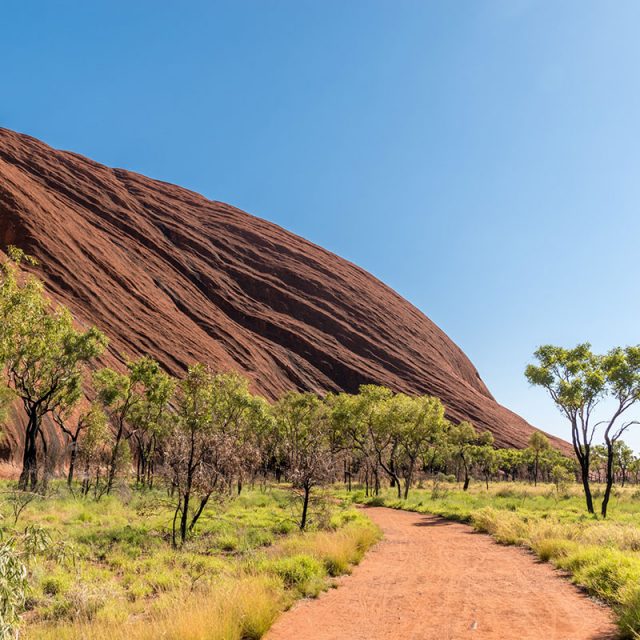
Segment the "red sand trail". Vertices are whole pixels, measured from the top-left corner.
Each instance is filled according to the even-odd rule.
[[[282,616],[267,635],[267,640],[454,640],[470,638],[476,640],[564,640],[611,639],[617,637],[610,610],[590,599],[549,565],[536,561],[535,557],[523,549],[498,545],[488,536],[474,532],[470,527],[432,516],[382,508],[369,508],[366,513],[384,531],[384,539],[366,557],[350,576],[340,579],[338,588],[321,595],[318,599],[303,601]]]

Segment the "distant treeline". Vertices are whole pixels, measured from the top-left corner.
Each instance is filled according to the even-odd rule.
[[[305,529],[312,487],[341,480],[350,488],[354,480],[364,485],[367,494],[376,494],[384,482],[396,488],[399,497],[407,497],[412,486],[426,477],[456,480],[466,489],[474,476],[488,483],[494,479],[566,482],[575,471],[574,463],[552,448],[544,435],[535,431],[526,450],[496,449],[490,432],[478,433],[470,422],[453,423],[447,419],[440,399],[428,396],[413,397],[374,385],[364,385],[358,394],[289,393],[273,404],[251,393],[248,380],[234,372],[216,373],[203,364],[193,364],[182,379],[174,379],[154,360],[145,356],[128,363],[124,372],[90,367],[107,347],[107,339],[99,329],[78,330],[68,309],[50,302],[39,279],[22,271],[20,264],[28,259],[19,249],[9,248],[10,258],[0,266],[0,362],[3,380],[0,397],[5,408],[18,398],[24,410],[24,450],[19,485],[23,491],[41,491],[57,468],[66,467],[68,486],[96,499],[111,492],[117,482],[130,479],[143,488],[161,482],[175,502],[173,544],[185,542],[213,495],[240,493],[245,482],[287,481],[301,494],[300,528]],[[638,480],[638,462],[620,442],[616,448],[617,472],[623,481]],[[66,443],[63,460],[57,460],[42,424],[47,415],[58,428],[60,440]],[[93,403],[84,400],[86,390]]]

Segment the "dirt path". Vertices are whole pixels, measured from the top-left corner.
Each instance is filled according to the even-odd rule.
[[[470,638],[477,640],[576,640],[616,638],[616,630],[608,609],[592,601],[559,575],[550,565],[537,562],[533,556],[522,549],[497,545],[489,536],[475,533],[470,527],[431,516],[382,508],[369,508],[366,513],[384,530],[384,540],[371,551],[353,573],[339,581],[339,587],[321,595],[318,599],[303,601],[279,619],[267,636],[267,640],[454,640]]]

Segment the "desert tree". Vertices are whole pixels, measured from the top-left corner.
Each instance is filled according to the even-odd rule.
[[[368,497],[371,485],[374,492],[378,492],[379,488],[377,456],[371,441],[368,425],[373,405],[369,402],[364,402],[360,396],[346,393],[327,394],[325,401],[329,414],[331,429],[332,446],[334,450],[342,460],[344,481],[350,491],[353,472],[356,465],[364,474],[365,492]]]
[[[131,430],[131,438],[135,446],[136,480],[140,486],[153,487],[155,464],[162,445],[170,433],[173,426],[173,418],[171,406],[175,391],[175,381],[169,374],[164,371],[156,361],[148,359],[138,362],[137,371],[131,371],[138,380],[138,398],[132,403],[128,420]]]
[[[177,502],[173,518],[172,537],[173,546],[177,546],[177,533],[179,532],[181,542],[185,543],[188,532],[190,504],[193,490],[202,482],[207,482],[207,459],[211,447],[212,375],[204,365],[197,364],[189,367],[186,376],[179,384],[179,392],[177,398],[177,424],[170,443],[169,464],[172,470],[172,483],[177,492]]]
[[[463,421],[458,424],[451,425],[447,435],[447,441],[451,452],[451,456],[453,460],[460,464],[462,468],[464,481],[463,486],[464,491],[468,490],[470,482],[470,472],[473,461],[472,456],[473,448],[477,441],[477,433],[473,426],[467,421]]]
[[[108,417],[98,404],[93,404],[88,412],[83,415],[82,420],[83,425],[77,445],[77,463],[79,467],[81,476],[81,494],[87,497],[92,490],[95,499],[101,498],[107,490],[109,465],[113,448],[113,433],[110,427]]]
[[[572,479],[572,475],[564,464],[557,464],[552,467],[550,475],[551,476],[551,480],[555,486],[556,492],[556,496],[560,495],[561,491],[565,491]]]
[[[590,470],[592,477],[595,473],[597,483],[601,483],[606,476],[607,451],[605,445],[596,444],[591,448]]]
[[[65,415],[57,411],[53,413],[53,417],[63,434],[67,438],[69,453],[69,463],[67,475],[67,485],[71,487],[74,479],[80,439],[89,427],[95,423],[96,419],[104,419],[105,417],[103,412],[99,405],[94,403],[89,406],[86,410],[82,411],[78,414],[74,424],[71,426],[72,418],[70,415]]]
[[[601,507],[601,516],[606,518],[608,505],[614,480],[615,450],[617,443],[628,427],[639,423],[633,420],[621,422],[624,415],[640,398],[640,346],[622,348],[615,348],[608,352],[602,359],[602,368],[606,382],[606,390],[614,402],[614,410],[608,419],[604,421],[604,438],[606,449],[606,484]]]
[[[416,469],[416,464],[425,453],[429,446],[435,447],[443,438],[447,424],[444,413],[444,407],[438,398],[429,396],[411,397],[404,394],[396,394],[388,404],[387,410],[390,414],[388,422],[398,435],[399,451],[404,482],[404,498],[407,500]]]
[[[247,454],[241,466],[240,481],[243,474],[247,474],[253,488],[258,474],[267,468],[268,457],[272,451],[271,447],[274,419],[271,405],[265,398],[253,395],[251,404],[247,413],[246,429],[241,432],[243,436],[242,446]],[[241,484],[237,487],[241,491]]]
[[[524,463],[524,458],[523,451],[515,449],[498,449],[496,452],[498,469],[502,471],[509,480],[509,476],[513,482],[521,472]]]
[[[243,453],[236,451],[239,444],[239,430],[244,428],[248,399],[244,394],[248,392],[245,382],[233,374],[221,374],[215,377],[202,363],[189,367],[186,377],[179,384],[176,398],[177,412],[176,425],[167,448],[167,462],[171,472],[172,489],[177,498],[172,527],[172,540],[175,547],[178,543],[178,536],[182,545],[192,531],[214,492],[222,493],[230,486],[230,480],[237,471],[236,463]]]
[[[106,336],[93,327],[84,331],[76,329],[71,313],[64,306],[53,306],[45,295],[42,283],[33,276],[20,277],[19,266],[22,255],[18,250],[12,250],[13,260],[3,263],[0,273],[0,324],[3,328],[0,340],[0,360],[3,364],[8,384],[23,404],[27,420],[24,437],[23,465],[19,480],[19,488],[35,490],[38,485],[39,473],[38,439],[44,451],[47,445],[42,426],[43,418],[49,414],[68,412],[79,400],[82,394],[83,367],[102,353],[107,345]]]
[[[231,484],[235,478],[237,494],[241,493],[245,474],[253,475],[260,465],[261,461],[260,445],[265,443],[265,436],[269,423],[269,408],[264,400],[255,396],[250,392],[248,379],[236,373],[223,373],[213,376],[211,394],[211,418],[214,441],[213,452],[215,456],[214,464],[217,475],[223,477],[231,491]],[[206,504],[207,496],[203,496],[205,500],[202,509]]]
[[[476,466],[481,472],[484,478],[487,491],[489,488],[489,484],[490,478],[498,471],[498,457],[495,449],[493,445],[495,440],[490,432],[486,431],[475,438],[477,443],[470,448],[471,459]]]
[[[630,463],[628,467],[628,476],[633,478],[633,482],[637,485],[640,481],[640,458],[635,456],[634,456]]]
[[[633,465],[635,458],[633,451],[623,440],[617,440],[613,448],[614,450],[614,456],[615,466],[620,475],[621,486],[624,487],[628,479],[628,474]]]
[[[370,446],[374,452],[377,466],[385,472],[389,478],[391,486],[396,488],[398,499],[402,496],[401,480],[399,474],[400,433],[391,408],[394,395],[392,391],[386,387],[374,385],[362,385],[357,396],[356,413],[369,440]],[[376,480],[376,493],[378,484]]]
[[[427,444],[421,456],[421,460],[422,470],[426,473],[432,476],[438,473],[442,473],[446,470],[449,459],[447,436],[448,431],[450,427],[450,423],[445,420],[444,428],[434,441]]]
[[[318,396],[312,393],[302,393],[290,392],[281,398],[273,407],[276,427],[278,431],[287,465],[287,476],[293,487],[302,491],[302,509],[298,527],[304,531],[308,523],[309,503],[312,489],[329,478],[332,470],[332,459],[329,438],[329,419],[327,407]]]
[[[584,342],[571,349],[550,345],[540,346],[534,353],[537,363],[526,366],[525,375],[531,384],[542,387],[547,391],[558,408],[570,423],[573,448],[580,467],[580,472],[588,513],[594,513],[593,500],[590,484],[590,467],[592,443],[597,424],[594,419],[594,411],[604,394],[607,382],[601,358],[593,353],[589,344]]]
[[[540,459],[550,448],[550,442],[546,435],[539,431],[534,431],[529,438],[528,443],[528,452],[533,460],[534,478],[534,486],[537,486],[538,476],[539,478]]]
[[[605,489],[601,506],[601,516],[606,517],[611,492],[614,481],[615,447],[616,443],[630,426],[639,423],[634,420],[623,421],[625,414],[640,398],[640,346],[613,349],[603,356],[593,354],[588,343],[569,349],[548,345],[539,348],[535,353],[539,364],[527,366],[525,374],[531,383],[541,386],[547,390],[558,407],[571,423],[573,449],[579,462],[588,512],[594,512],[590,483],[591,458],[594,434],[598,426],[604,426],[605,458]],[[594,412],[599,403],[607,395],[613,402],[612,412],[607,419],[595,423]]]
[[[107,477],[107,494],[111,491],[121,459],[128,454],[124,447],[135,434],[140,434],[138,441],[139,446],[138,455],[143,457],[145,465],[160,432],[173,390],[173,382],[156,361],[146,356],[127,363],[126,371],[122,373],[106,367],[96,372],[93,377],[98,399],[109,415],[114,435],[113,444]]]

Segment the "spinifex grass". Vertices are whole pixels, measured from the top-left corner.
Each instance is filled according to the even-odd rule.
[[[570,573],[574,582],[614,607],[622,633],[627,637],[640,637],[640,495],[635,488],[615,489],[608,519],[604,520],[586,513],[583,496],[577,486],[560,492],[552,485],[533,486],[522,483],[496,483],[487,490],[481,485],[473,485],[466,493],[453,483],[427,482],[423,488],[412,491],[407,500],[398,499],[394,490],[385,489],[380,496],[367,498],[360,489],[349,494],[339,491],[340,496],[350,495],[352,501],[439,515],[472,524],[477,530],[488,533],[501,543],[528,547],[541,558]]]
[[[278,614],[299,597],[316,595],[330,585],[330,577],[346,572],[378,538],[379,531],[350,505],[326,499],[313,515],[310,532],[302,534],[297,530],[291,492],[281,488],[247,491],[240,497],[216,503],[202,516],[194,537],[181,549],[173,550],[170,543],[171,505],[162,491],[140,492],[125,490],[96,502],[71,496],[62,485],[54,487],[53,495],[28,505],[15,527],[7,505],[2,527],[4,535],[34,524],[45,528],[53,540],[50,551],[39,555],[30,567],[30,587],[24,630],[26,638],[75,639],[152,639],[234,640],[260,638]]]

